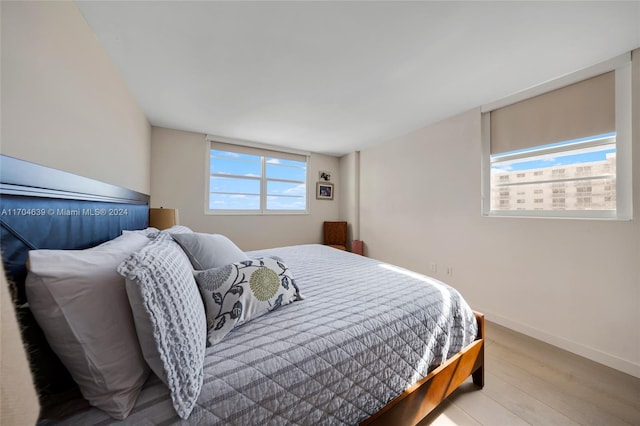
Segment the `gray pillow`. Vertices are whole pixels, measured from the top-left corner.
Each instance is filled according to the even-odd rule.
[[[207,315],[208,345],[213,345],[220,341],[234,328],[241,324],[287,304],[302,299],[297,286],[288,268],[280,258],[274,257],[242,261],[221,267],[194,273],[204,301]]]
[[[226,237],[218,234],[192,233],[183,233],[179,234],[171,233],[172,236],[180,245],[189,258],[195,270],[203,270],[220,267],[245,260],[249,260],[248,256]]]
[[[167,232],[161,232],[148,245],[122,262],[116,271],[126,278],[126,291],[132,308],[136,330],[144,357],[151,368],[168,386],[175,410],[182,419],[188,418],[196,402],[203,384],[203,367],[206,344],[206,320],[204,308],[192,271],[191,264],[184,253]]]

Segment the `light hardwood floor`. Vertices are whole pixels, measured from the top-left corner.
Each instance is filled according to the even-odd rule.
[[[607,426],[626,425],[640,426],[640,379],[633,377],[489,322],[486,324],[485,369],[485,387],[481,391],[468,380],[420,424],[441,426],[460,425],[516,426],[521,425],[589,425]]]

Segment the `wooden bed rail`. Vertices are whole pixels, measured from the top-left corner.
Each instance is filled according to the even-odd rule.
[[[485,336],[484,315],[474,311],[478,326],[478,335],[476,340],[449,359],[443,364],[431,372],[427,376],[405,391],[375,414],[359,425],[416,425],[434,409],[471,375],[474,383],[481,388],[484,386],[484,340]]]

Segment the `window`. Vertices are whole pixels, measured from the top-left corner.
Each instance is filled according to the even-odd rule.
[[[591,186],[587,186],[585,187],[577,187],[577,189],[576,189],[578,193],[590,192],[592,191],[592,187]]]
[[[306,213],[308,196],[307,183],[307,157],[303,155],[218,142],[211,142],[209,149],[207,203],[206,207],[207,213],[241,214]]]
[[[565,77],[482,108],[482,125],[483,131],[482,210],[484,216],[513,216],[628,219],[632,218],[631,165],[631,77],[630,55],[627,54],[574,75]]]
[[[590,197],[595,186],[614,188],[616,183],[615,167],[616,163],[616,144],[615,133],[577,141],[573,141],[491,156],[492,210],[509,211],[510,207],[504,207],[497,203],[497,199],[502,199],[506,189],[517,188],[518,204],[525,204],[525,210],[529,209],[555,210],[559,207],[558,203],[553,203],[554,197],[562,196],[562,205],[566,201],[576,210],[602,210],[615,211],[616,207],[613,203],[605,203],[603,199]],[[503,181],[501,176],[522,175],[516,171],[524,169],[533,171],[536,180],[523,182]],[[534,172],[541,170],[551,170],[546,178]],[[548,200],[539,197],[545,193],[547,188]],[[609,164],[607,173],[602,164]],[[538,188],[528,192],[526,188]],[[544,204],[541,208],[533,204]],[[521,197],[529,194],[525,199]]]
[[[553,183],[555,184],[552,184],[552,193],[555,197],[556,194],[561,194],[563,197],[566,191],[566,185],[562,183],[557,184]]]

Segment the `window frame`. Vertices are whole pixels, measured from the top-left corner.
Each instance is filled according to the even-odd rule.
[[[608,61],[534,87],[501,100],[481,107],[481,215],[487,217],[583,219],[628,220],[633,219],[632,180],[632,140],[631,136],[632,116],[632,70],[630,53],[626,53]],[[491,210],[491,126],[490,113],[494,110],[518,102],[591,78],[610,71],[615,71],[615,111],[616,139],[616,210],[517,210],[509,211]]]
[[[206,161],[205,172],[205,200],[204,207],[206,215],[245,215],[249,216],[264,215],[308,215],[310,211],[309,182],[309,173],[310,153],[296,150],[287,150],[269,145],[243,141],[238,141],[226,138],[207,136],[205,146],[205,157]],[[211,152],[214,150],[225,151],[224,149],[214,148],[213,143],[217,142],[251,149],[257,152],[250,155],[260,155],[260,162],[261,176],[250,178],[260,182],[260,208],[251,210],[237,209],[229,209],[219,210],[210,208],[210,178],[215,175],[211,170],[210,164],[211,158]],[[292,181],[285,179],[267,177],[267,159],[274,159],[289,160],[286,154],[293,154],[305,157],[305,208],[300,210],[281,210],[267,209],[267,199],[268,195],[267,190],[268,182],[298,183],[299,181]],[[248,177],[229,175],[224,177],[231,178],[246,179]],[[235,152],[231,150],[226,152]]]

